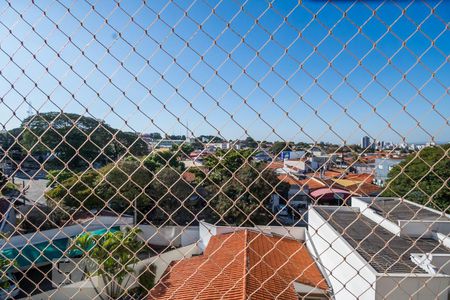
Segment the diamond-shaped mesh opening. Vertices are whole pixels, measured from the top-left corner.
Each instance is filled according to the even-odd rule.
[[[0,299],[422,299],[448,299],[450,291],[449,85],[449,4],[444,1],[143,1],[44,1],[0,1]]]

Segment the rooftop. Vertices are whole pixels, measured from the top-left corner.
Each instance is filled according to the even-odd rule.
[[[385,218],[391,221],[395,222],[399,220],[419,220],[446,221],[450,221],[450,219],[443,213],[439,213],[436,211],[431,210],[424,207],[399,198],[378,198],[374,201],[370,198],[358,198],[367,203],[369,207]]]
[[[434,239],[420,238],[410,238],[406,236],[396,236],[376,223],[372,221],[360,213],[358,209],[334,207],[313,207],[334,229],[339,234],[378,272],[383,273],[426,273],[410,259],[410,254],[439,253],[450,254],[450,250]]]
[[[149,299],[175,299],[179,300],[188,299],[270,299],[299,299],[294,287],[294,282],[328,291],[328,285],[308,251],[306,245],[294,239],[247,230],[241,230],[230,233],[213,236],[209,242],[203,255],[173,262],[166,271],[156,286],[151,290]]]

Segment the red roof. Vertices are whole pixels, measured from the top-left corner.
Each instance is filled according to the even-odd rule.
[[[374,178],[375,177],[371,174],[349,174],[344,178],[352,180],[365,182],[368,183],[372,183]]]
[[[312,177],[308,178],[300,180],[299,181],[301,184],[301,186],[309,186],[307,187],[311,190],[314,190],[322,188],[328,186],[320,179],[315,177]]]
[[[288,174],[283,174],[276,177],[281,181],[287,183],[291,185],[295,185],[302,186],[302,184],[299,180]]]
[[[269,169],[277,169],[282,168],[284,167],[284,163],[279,161],[273,161],[271,162],[267,165],[268,170]]]
[[[357,184],[348,186],[346,188],[350,191],[356,194],[358,194],[365,197],[372,196],[381,192],[382,188],[376,185],[369,183],[362,182],[361,184]]]
[[[209,300],[220,299],[258,299],[265,300],[275,299],[298,300],[293,284],[297,282],[325,290],[329,289],[326,282],[304,244],[296,240],[279,236],[274,236],[248,230],[241,230],[231,233],[218,235],[212,237],[203,255],[181,260],[171,264],[156,286],[150,292],[149,299],[172,299],[176,300],[199,299]]]
[[[182,178],[187,182],[189,183],[193,182],[196,178],[196,175],[194,173],[187,171],[182,174]]]
[[[347,190],[346,190],[335,188],[325,187],[327,188],[324,188],[318,189],[310,193],[311,196],[315,198],[316,198],[329,194],[338,194],[336,193],[345,194],[349,194],[351,193]]]

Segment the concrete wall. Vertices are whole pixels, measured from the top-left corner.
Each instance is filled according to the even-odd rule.
[[[186,227],[180,226],[165,226],[159,227],[151,225],[140,225],[139,227],[142,231],[139,235],[140,239],[145,242],[153,245],[162,246],[172,246],[176,247],[185,246],[190,244],[195,243],[199,240],[199,226],[190,226]]]
[[[405,274],[403,275],[381,275],[377,278],[376,287],[376,299],[415,299],[419,300],[424,299],[433,299],[448,300],[448,293],[450,286],[450,278],[436,275],[436,277],[425,276],[421,276],[414,274]]]
[[[343,238],[326,222],[322,218],[313,208],[309,212],[309,224],[308,231],[311,241],[319,256],[323,267],[330,282],[334,293],[337,300],[358,299],[375,299],[375,281],[376,279],[375,272]]]
[[[162,275],[172,261],[188,258],[195,254],[199,254],[203,251],[196,245],[194,244],[166,252],[161,254],[141,261],[133,266],[134,273],[124,279],[124,283],[128,283],[123,287],[130,288],[135,287],[137,283],[137,275],[139,275],[142,270],[148,266],[153,265],[156,267],[155,282],[159,280]],[[95,285],[100,292],[105,286],[101,279],[95,276],[90,279],[63,286],[58,289],[51,290],[31,297],[26,299],[39,300],[44,300],[51,299],[64,300],[69,299],[74,300],[99,299],[98,295],[94,288]]]

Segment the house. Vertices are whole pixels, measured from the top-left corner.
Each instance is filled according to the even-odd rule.
[[[284,166],[288,171],[289,173],[294,174],[304,174],[310,172],[315,172],[319,170],[324,171],[328,169],[331,164],[334,160],[334,156],[330,156],[324,155],[326,156],[321,156],[305,157],[298,159],[284,159]]]
[[[264,151],[260,151],[262,152],[259,152],[252,156],[255,161],[267,162],[271,162],[273,160],[272,156],[267,153],[269,152]]]
[[[357,162],[351,164],[351,169],[354,170],[355,173],[360,174],[373,174],[375,169],[375,167],[374,163],[367,163]]]
[[[292,176],[287,174],[278,175],[278,179],[282,182],[288,183],[290,187],[288,191],[288,195],[287,204],[294,208],[299,207],[306,207],[309,202],[309,189],[308,185],[299,180]]]
[[[336,299],[448,299],[450,286],[450,219],[448,215],[403,199],[384,198],[352,197],[351,207],[314,206],[310,208],[308,229],[312,242],[317,250],[321,262],[330,281]]]
[[[247,228],[227,228],[227,230],[215,228],[214,233],[206,242],[206,246],[202,255],[197,256],[172,262],[156,285],[150,292],[148,299],[154,300],[171,299],[181,300],[186,299],[276,299],[296,300],[301,299],[329,299],[332,293],[326,280],[310,252],[306,243],[295,238],[286,231],[282,233],[270,232]],[[304,230],[301,228],[296,231]]]
[[[382,158],[379,158],[375,159],[375,176],[374,180],[375,184],[379,185],[380,186],[384,186],[385,183],[388,177],[388,173],[392,170],[392,168],[404,160],[402,159],[392,159]]]

